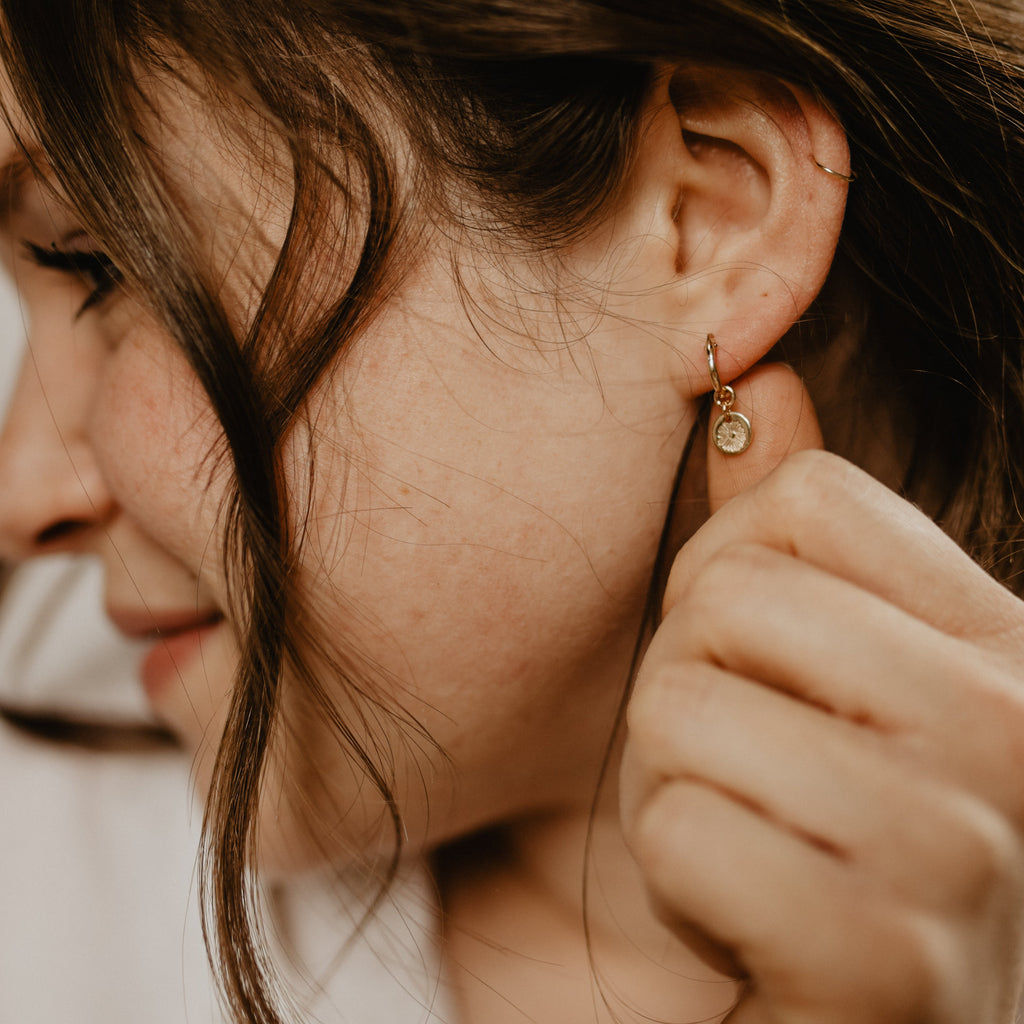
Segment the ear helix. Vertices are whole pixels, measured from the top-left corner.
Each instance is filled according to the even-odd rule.
[[[708,333],[706,343],[706,352],[710,374],[713,386],[712,395],[714,402],[722,412],[711,427],[711,439],[717,450],[726,455],[738,455],[748,448],[752,439],[752,425],[747,417],[732,410],[735,399],[735,390],[730,386],[721,384],[717,368],[715,356],[717,344],[713,335]]]
[[[712,398],[721,411],[711,428],[711,439],[717,450],[725,455],[737,455],[747,450],[751,443],[753,435],[751,423],[747,417],[733,410],[735,392],[732,387],[721,383],[715,357],[717,344],[713,334],[708,334],[706,340],[706,353],[712,385]],[[855,172],[844,173],[824,164],[812,155],[810,160],[822,172],[847,184],[853,183],[857,176]]]

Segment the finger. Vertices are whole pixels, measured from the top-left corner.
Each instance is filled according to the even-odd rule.
[[[1019,661],[995,656],[962,639],[950,637],[868,592],[797,559],[759,545],[733,545],[706,566],[693,585],[673,607],[654,636],[637,681],[637,694],[642,696],[647,679],[697,661],[715,665],[843,717],[888,739],[897,750],[1000,808],[1015,821],[1024,821],[1024,799],[1018,779],[1005,765],[1024,763],[1024,700],[1019,681]]]
[[[629,756],[623,770],[622,804],[625,826],[667,778],[688,778],[726,794],[761,817],[856,868],[904,902],[937,909],[966,906],[993,876],[992,866],[1015,846],[1006,821],[966,792],[939,779],[872,731],[709,664],[688,663],[641,683],[629,711]]]
[[[740,543],[760,544],[790,554],[870,592],[949,635],[968,638],[1004,652],[1016,650],[1024,633],[1021,603],[996,583],[926,516],[858,468],[834,456],[813,450],[794,453],[758,484],[734,496],[693,535],[676,556],[665,593],[664,610],[670,610],[709,562],[730,546]],[[727,490],[715,483],[719,497]]]
[[[670,927],[676,919],[687,925],[695,921],[712,940],[732,950],[756,984],[749,998],[764,1000],[774,1013],[769,1019],[805,1024],[918,1020],[930,997],[930,972],[924,969],[928,952],[912,915],[904,912],[883,888],[872,889],[845,863],[770,822],[726,794],[694,781],[679,779],[661,786],[644,807],[631,837],[631,848],[647,879],[653,905]]]
[[[757,366],[732,383],[736,394],[735,411],[744,414],[752,422],[752,440],[749,448],[740,455],[725,455],[715,447],[709,430],[707,469],[710,511],[714,513],[734,497],[762,480],[793,452],[823,446],[820,428],[808,393],[793,370],[782,364],[766,364]],[[717,409],[712,408],[712,425],[717,417]]]
[[[946,742],[949,722],[960,720],[982,691],[998,689],[998,676],[986,657],[980,666],[978,650],[944,634],[868,592],[801,560],[759,544],[734,544],[705,565],[668,614],[652,640],[641,677],[649,666],[705,661],[887,733],[910,731],[934,735]]]

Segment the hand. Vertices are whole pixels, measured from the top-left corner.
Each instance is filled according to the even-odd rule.
[[[809,398],[788,368],[766,365],[737,382],[738,408],[755,410],[755,446],[733,460],[709,450],[708,485],[713,515],[677,556],[668,586],[663,619],[646,656],[630,706],[622,782],[624,830],[660,918],[686,938],[696,933],[739,968],[746,980],[730,1024],[1010,1024],[1014,1017],[1024,955],[1024,605],[994,582],[917,510],[850,464],[824,452]]]

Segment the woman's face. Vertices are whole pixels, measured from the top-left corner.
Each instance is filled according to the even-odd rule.
[[[651,324],[665,321],[673,259],[657,236],[652,206],[627,201],[559,262],[559,302],[553,295],[554,266],[522,254],[496,253],[419,212],[422,243],[401,257],[402,284],[316,390],[287,443],[284,465],[302,538],[301,587],[315,615],[315,633],[356,682],[429,733],[436,747],[342,683],[334,668],[321,667],[324,686],[377,763],[390,764],[413,851],[494,820],[589,802],[636,638],[643,598],[682,442],[694,418],[692,396],[708,386]],[[21,294],[31,342],[0,445],[0,545],[9,559],[68,549],[99,555],[105,565],[107,613],[124,633],[153,640],[139,673],[155,712],[197,753],[199,787],[205,789],[232,686],[240,624],[229,602],[222,519],[229,480],[218,421],[187,361],[163,329],[128,292],[104,280],[111,272],[72,209],[34,182],[9,139],[3,146],[11,202],[4,229],[8,263]],[[289,677],[284,682],[286,728],[279,735],[263,800],[261,832],[268,861],[296,864],[325,853],[335,858],[377,842],[381,803],[338,743],[333,727],[303,699],[302,684]],[[252,154],[215,138],[202,105],[178,95],[161,136],[168,171],[184,185],[215,250],[236,253],[232,267],[256,267],[282,236],[287,197]]]

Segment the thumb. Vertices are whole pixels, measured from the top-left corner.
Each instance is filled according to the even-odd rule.
[[[709,433],[707,463],[707,482],[710,511],[714,513],[735,496],[764,479],[790,454],[802,450],[823,447],[822,435],[810,397],[800,379],[792,369],[784,364],[760,364],[731,383],[737,397],[732,411],[746,415],[752,425],[752,438],[749,449],[738,455],[725,455],[714,446]],[[718,417],[717,408],[712,406],[712,425]]]

